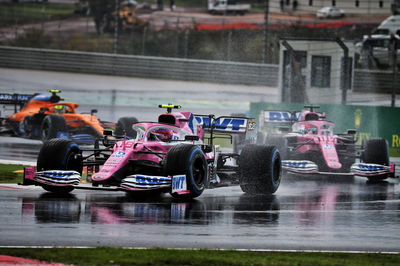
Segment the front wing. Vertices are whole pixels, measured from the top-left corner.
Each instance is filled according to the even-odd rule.
[[[328,175],[326,174],[337,175],[352,175],[368,177],[387,175],[394,176],[395,168],[394,163],[389,166],[382,165],[369,163],[355,163],[350,167],[350,172],[346,173],[342,172],[343,173],[333,172],[319,172],[318,165],[311,161],[305,160],[282,160],[282,168],[287,171],[290,172],[302,174],[321,174]]]
[[[124,178],[119,186],[112,189],[112,190],[133,191],[169,190],[173,193],[182,194],[189,194],[190,192],[187,187],[186,175],[164,176],[152,176],[136,174]],[[81,180],[80,172],[64,170],[49,170],[36,172],[36,167],[26,167],[24,170],[24,180],[23,185],[29,185],[33,184],[42,185],[46,185],[58,187],[64,186],[72,186],[76,188],[89,189],[93,189],[86,186],[80,186]],[[102,188],[94,188],[98,190]],[[110,188],[106,188],[106,190],[110,190]]]

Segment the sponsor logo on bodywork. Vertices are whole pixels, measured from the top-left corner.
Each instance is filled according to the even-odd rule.
[[[264,121],[267,122],[276,122],[280,123],[284,122],[291,123],[298,121],[299,117],[301,113],[299,112],[279,111],[264,111]]]
[[[122,158],[124,157],[126,153],[122,151],[118,151],[114,152],[111,156],[111,157],[118,158]]]
[[[213,125],[214,130],[218,132],[241,133],[245,133],[248,126],[248,118],[225,117],[221,117],[216,119],[212,119],[208,116],[195,115],[190,118],[189,125],[192,130],[198,125],[202,125],[205,130],[210,130]]]

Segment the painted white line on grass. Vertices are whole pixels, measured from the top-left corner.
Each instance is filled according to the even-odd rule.
[[[175,248],[153,247],[118,247],[110,246],[110,248],[130,249],[134,250],[159,249],[159,248],[169,250],[192,250],[196,251],[198,250],[221,251],[232,251],[255,252],[283,252],[298,253],[302,252],[307,253],[340,253],[363,254],[381,254],[396,255],[400,254],[400,252],[394,251],[360,251],[354,250],[356,251],[336,250],[315,250],[309,249],[311,250],[293,249],[245,249],[241,248],[235,249],[236,248],[228,249],[217,249],[219,248],[214,249],[194,248]],[[48,249],[57,248],[74,249],[72,248],[81,249],[92,249],[97,247],[95,246],[1,246],[0,244],[0,248],[13,248],[17,249],[22,248],[41,248]]]

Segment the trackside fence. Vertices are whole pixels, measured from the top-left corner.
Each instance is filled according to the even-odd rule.
[[[109,54],[56,50],[0,46],[0,67],[21,68],[32,69],[97,74],[127,76],[149,78],[184,80],[221,83],[243,84],[252,85],[262,85],[277,86],[277,81],[276,77],[278,69],[276,65],[248,63],[183,59],[156,57]]]
[[[147,78],[168,79],[185,80],[205,82],[256,85],[261,86],[265,85],[271,87],[278,86],[278,65],[234,62],[168,58],[162,57],[138,56],[97,53],[44,49],[27,48],[0,46],[0,67],[19,68],[96,74],[126,76]],[[392,71],[372,70],[358,70],[354,74],[353,91],[385,93],[390,93],[394,85]],[[396,86],[400,88],[400,80]]]

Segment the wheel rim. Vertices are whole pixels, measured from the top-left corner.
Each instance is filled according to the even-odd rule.
[[[75,157],[79,154],[74,151],[68,155],[66,162],[66,167],[67,169],[71,169],[77,171],[81,173],[80,161]]]
[[[205,170],[204,172],[203,164],[202,160],[198,159],[197,159],[193,165],[192,169],[192,173],[194,182],[198,188],[199,186],[200,190],[204,185],[204,176]]]
[[[28,120],[28,118],[25,118],[23,122],[23,124],[24,130],[26,135],[30,135],[31,130],[31,126]]]
[[[48,123],[45,122],[43,125],[42,130],[42,139],[46,140],[48,137],[49,133],[48,130],[49,132],[49,127]]]
[[[279,157],[277,156],[276,156],[273,163],[273,177],[274,183],[276,183],[280,180],[281,170],[281,162]]]

